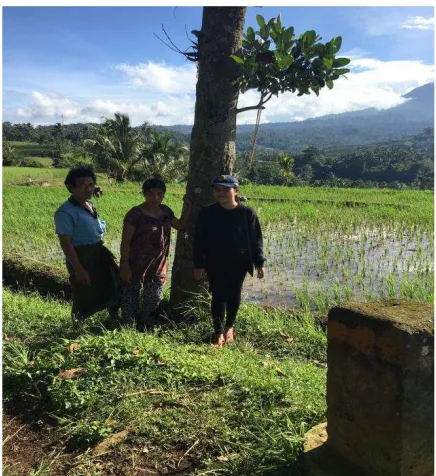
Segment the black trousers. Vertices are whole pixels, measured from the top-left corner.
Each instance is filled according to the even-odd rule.
[[[240,306],[242,286],[247,272],[246,267],[242,268],[220,270],[208,269],[207,271],[209,282],[209,288],[212,295],[211,311],[214,322],[215,333],[224,333],[225,328],[233,327]]]

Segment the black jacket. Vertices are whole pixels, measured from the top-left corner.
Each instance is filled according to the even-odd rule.
[[[253,265],[257,267],[262,266],[265,260],[263,256],[263,242],[261,228],[257,217],[253,209],[241,205],[229,211],[217,203],[201,208],[196,221],[194,241],[194,262],[195,268],[204,268],[214,271],[245,268],[248,272],[253,273]]]

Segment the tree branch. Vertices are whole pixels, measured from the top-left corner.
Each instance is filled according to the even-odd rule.
[[[271,98],[273,94],[271,92],[269,95],[265,100],[264,98],[266,94],[264,93],[262,93],[259,103],[255,106],[243,107],[245,108],[237,109],[236,112],[237,114],[243,112],[249,111],[250,110],[254,110],[265,109],[264,104],[266,104]]]
[[[198,56],[197,52],[181,51],[174,43],[169,36],[164,27],[162,23],[161,27],[166,37],[170,43],[170,45],[163,40],[159,36],[154,33],[152,34],[168,47],[172,50],[178,53],[183,55],[187,59],[191,61],[197,61],[197,56]]]
[[[239,109],[237,109],[236,111],[237,115],[239,113],[245,112],[250,110],[254,110],[265,109],[265,107],[262,107],[259,102],[259,104],[255,106],[252,106],[246,107]]]

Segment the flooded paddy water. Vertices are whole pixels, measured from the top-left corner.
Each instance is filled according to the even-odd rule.
[[[434,248],[433,213],[433,192],[409,191],[400,192],[377,190],[334,190],[291,188],[292,199],[252,198],[247,202],[257,213],[262,224],[266,262],[266,276],[262,281],[247,275],[243,291],[245,301],[270,306],[326,310],[333,305],[350,299],[364,301],[384,297],[406,296],[421,300],[431,300],[433,296]],[[3,250],[8,253],[16,253],[62,268],[64,259],[54,232],[52,215],[66,195],[62,187],[38,187],[32,188],[9,185],[4,187],[3,218],[4,231]],[[127,210],[138,203],[138,190],[126,185],[109,191],[98,203],[99,212],[108,221],[108,233],[105,243],[119,258],[122,219]],[[287,188],[253,187],[250,193],[279,197],[288,192]],[[165,198],[179,217],[181,205],[180,194],[169,195]],[[173,232],[170,256],[170,270],[177,234]],[[347,206],[345,200],[359,200],[359,206]],[[28,217],[25,223],[18,211],[24,209]]]
[[[414,296],[422,290],[423,295],[431,293],[434,268],[434,252],[433,235],[419,229],[392,227],[351,227],[347,230],[333,231],[329,228],[313,230],[308,226],[291,223],[274,223],[264,228],[265,274],[263,281],[248,275],[244,283],[243,292],[244,299],[248,302],[277,307],[304,307],[326,310],[333,302],[340,303],[351,299],[356,301],[372,300],[379,297]],[[60,264],[63,260],[62,251],[57,248],[49,248],[42,257],[43,261]],[[119,255],[120,244],[116,242],[106,243],[115,254]],[[170,264],[174,253],[176,237],[173,233],[170,255]]]
[[[434,266],[434,255],[433,236],[428,236],[428,232],[417,230],[357,227],[344,231],[318,230],[316,234],[312,234],[309,229],[301,228],[291,225],[277,224],[266,229],[264,233],[264,240],[266,261],[266,276],[264,280],[248,278],[243,286],[247,301],[282,307],[309,307],[322,309],[331,305],[332,300],[338,303],[351,299],[360,301],[374,299],[381,296],[390,297],[408,294],[412,287],[415,295],[419,286],[428,291],[432,286]]]

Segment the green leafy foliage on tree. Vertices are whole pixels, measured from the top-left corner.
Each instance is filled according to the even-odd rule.
[[[285,152],[281,151],[277,156],[277,160],[280,166],[280,174],[284,180],[286,185],[290,185],[294,182],[295,176],[293,170],[294,163],[294,159],[290,155]]]
[[[292,155],[291,161],[283,158],[289,155],[289,151],[279,151],[272,149],[259,149],[258,158],[251,173],[248,169],[249,153],[245,151],[237,153],[236,171],[243,180],[261,184],[280,185],[300,185],[342,187],[383,187],[399,189],[409,187],[419,189],[433,189],[434,165],[431,154],[421,147],[421,142],[429,140],[433,143],[433,138],[429,130],[407,140],[410,146],[399,146],[395,143],[385,143],[370,147],[361,147],[357,150],[323,149],[312,146]],[[287,171],[292,174],[286,179]]]
[[[247,110],[263,108],[264,104],[273,97],[288,91],[295,93],[299,96],[313,92],[318,96],[321,89],[325,87],[332,89],[336,80],[347,73],[349,69],[345,68],[351,61],[347,58],[340,58],[336,56],[341,47],[342,39],[339,35],[326,43],[321,42],[321,37],[313,30],[309,30],[299,36],[295,36],[294,27],[286,27],[282,24],[280,15],[266,22],[262,15],[257,14],[258,31],[249,26],[244,36],[241,50],[236,54],[231,56],[241,69],[241,75],[239,81],[240,91],[243,93],[250,89],[256,89],[262,94],[258,105],[241,109],[237,112],[243,112]]]
[[[114,174],[118,180],[124,180],[131,178],[131,174],[136,164],[140,163],[141,157],[142,141],[140,133],[132,129],[129,116],[125,114],[115,113],[113,118],[107,119],[102,126],[93,128],[93,137],[84,141],[84,145],[86,149],[92,157],[94,162],[98,168],[106,170],[109,174]]]
[[[137,129],[131,126],[129,115],[116,113],[113,118],[108,119],[100,126],[91,126],[91,138],[85,139],[83,143],[85,148],[91,156],[95,165],[98,170],[103,170],[120,181],[129,180],[141,180],[153,175],[160,175],[170,181],[177,181],[182,179],[187,175],[188,151],[186,146],[173,140],[171,134],[164,132],[158,131],[146,123]]]
[[[186,144],[174,141],[170,133],[161,131],[154,130],[151,134],[150,139],[145,145],[143,152],[144,169],[148,171],[149,175],[159,175],[171,180],[178,181],[185,180],[188,172],[188,166],[189,148]]]
[[[2,165],[7,166],[20,166],[24,160],[24,155],[15,147],[13,147],[11,143],[3,139],[2,146]]]

